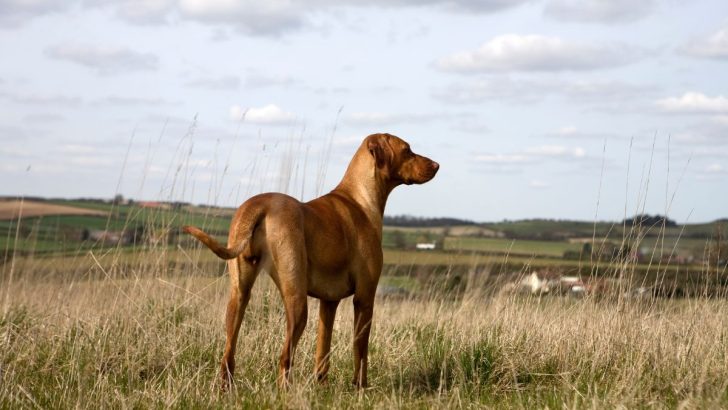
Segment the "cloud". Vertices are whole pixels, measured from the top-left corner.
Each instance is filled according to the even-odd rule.
[[[243,120],[243,121],[255,124],[278,125],[289,125],[295,122],[296,117],[293,113],[284,111],[281,108],[274,104],[269,104],[262,107],[245,109],[238,105],[233,105],[230,109],[230,118],[237,121]]]
[[[123,19],[130,22],[138,24],[153,24],[166,22],[166,18],[167,12],[171,10],[174,4],[174,0],[128,0],[124,1],[114,1],[117,5],[117,14]]]
[[[152,54],[137,52],[123,47],[111,46],[87,45],[58,45],[49,47],[45,50],[45,54],[50,57],[55,59],[68,61],[91,68],[95,69],[102,74],[115,74],[123,72],[150,70],[156,70],[158,65],[158,57]]]
[[[492,13],[515,7],[529,2],[531,0],[452,0],[443,2],[445,7],[457,11],[487,13]],[[428,1],[417,0],[408,2],[414,5],[420,5]],[[437,3],[437,1],[432,1],[432,3]],[[382,1],[386,4],[386,0]]]
[[[725,27],[705,37],[696,39],[689,42],[678,49],[678,52],[684,55],[700,58],[724,60],[728,59],[728,27]]]
[[[514,79],[509,76],[491,76],[487,78],[455,83],[436,89],[432,93],[433,97],[448,103],[465,104],[479,103],[491,100],[506,100],[522,103],[532,103],[551,96],[559,96],[579,102],[606,103],[611,102],[637,101],[655,93],[656,87],[649,85],[639,85],[617,81],[569,80],[562,80],[550,78],[544,79]]]
[[[551,0],[546,3],[544,10],[544,15],[558,20],[574,22],[605,23],[607,24],[631,22],[645,18],[654,12],[656,8],[656,0],[642,0],[638,1],[628,0]]]
[[[51,105],[65,107],[81,105],[84,101],[80,98],[75,96],[55,95],[33,94],[16,94],[0,92],[0,99],[4,99],[18,104],[39,105]]]
[[[553,145],[542,145],[544,146],[530,147],[524,151],[531,156],[556,158],[560,157],[575,158],[583,158],[586,153],[584,149],[580,147],[576,147],[572,148],[563,146]]]
[[[317,14],[329,12],[346,7],[356,8],[371,7],[394,8],[417,7],[437,7],[447,11],[465,13],[490,13],[512,8],[531,0],[375,0],[364,2],[357,0],[314,0],[305,2],[293,0],[180,0],[176,2],[172,0],[125,0],[117,8],[117,15],[132,22],[165,21],[168,16],[174,14],[182,18],[205,24],[230,26],[245,34],[263,36],[279,36],[311,25],[311,17]],[[112,1],[104,0],[104,4],[116,4]]]
[[[632,47],[624,45],[601,45],[571,42],[560,38],[537,35],[527,35],[507,34],[495,37],[476,50],[459,52],[437,60],[435,64],[440,70],[461,73],[505,72],[516,71],[575,71],[601,69],[629,64],[640,58],[645,53]]]
[[[237,90],[240,86],[240,78],[236,76],[224,76],[216,78],[200,78],[192,80],[186,83],[186,85],[192,87],[205,88],[215,90]]]
[[[714,163],[705,167],[704,172],[709,173],[723,173],[724,169],[722,165],[718,163]]]
[[[490,100],[502,100],[504,99],[521,102],[533,102],[554,91],[552,84],[527,80],[514,80],[507,77],[505,78],[498,78],[480,79],[472,82],[451,84],[446,87],[434,90],[432,94],[435,98],[448,103],[466,104],[483,102]]]
[[[131,97],[117,96],[113,95],[97,101],[97,103],[120,106],[132,106],[149,105],[153,106],[166,105],[176,105],[180,102],[174,102],[159,98],[135,97]]]
[[[549,183],[536,179],[530,181],[529,186],[533,188],[547,188],[551,186]]]
[[[714,97],[709,97],[701,93],[695,92],[687,92],[680,97],[671,97],[658,100],[655,103],[659,109],[666,113],[685,114],[724,114],[728,113],[728,98],[721,95]]]
[[[721,164],[717,162],[713,162],[706,165],[698,171],[697,175],[697,179],[706,181],[717,180],[723,181],[728,174],[728,170]]]
[[[289,86],[295,83],[297,81],[294,78],[286,75],[281,75],[258,73],[252,73],[247,76],[246,81],[246,86],[255,88],[259,88],[275,86]]]
[[[113,8],[116,15],[124,21],[134,24],[166,24],[169,16],[175,7],[176,0],[81,0],[82,5],[89,8]]]
[[[307,19],[304,6],[292,0],[268,0],[264,1],[248,0],[237,1],[233,0],[179,0],[179,12],[186,18],[205,23],[220,23],[233,25],[241,32],[254,35],[277,35],[300,28],[306,24]]]
[[[521,154],[502,154],[486,154],[476,155],[474,158],[475,161],[484,163],[497,164],[517,164],[522,163],[529,162],[533,160],[533,158],[527,155]]]
[[[407,115],[376,112],[356,112],[347,116],[345,120],[349,124],[365,126],[375,126],[390,125],[402,122],[408,117]]]
[[[579,160],[586,159],[586,151],[580,147],[571,147],[556,145],[544,145],[540,146],[528,147],[519,152],[503,153],[493,153],[474,155],[473,160],[477,163],[486,165],[496,169],[505,170],[514,170],[525,164],[538,163],[547,160]]]
[[[440,119],[446,116],[442,114],[429,114],[407,113],[394,113],[372,112],[355,112],[345,117],[346,123],[358,126],[385,126],[410,122],[416,122],[421,123]]]
[[[565,125],[554,131],[545,134],[546,137],[572,139],[611,139],[617,137],[617,134],[601,132],[591,132],[582,130],[572,125]]]
[[[476,117],[474,118],[462,118],[458,120],[452,127],[454,130],[467,133],[479,135],[485,134],[491,132],[490,128],[486,122]]]
[[[567,82],[557,82],[558,91],[564,95],[575,100],[582,101],[601,101],[610,100],[622,103],[627,100],[632,101],[654,94],[659,88],[649,84],[636,84],[619,81],[607,80],[572,80]]]
[[[0,28],[12,28],[17,27],[23,24],[27,21],[33,18],[61,11],[68,9],[72,5],[72,1],[44,0],[0,0]]]
[[[92,154],[98,151],[97,150],[96,147],[86,144],[64,144],[59,147],[59,151],[64,154]]]

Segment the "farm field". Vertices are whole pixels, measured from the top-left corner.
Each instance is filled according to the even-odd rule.
[[[512,240],[493,238],[450,237],[449,237],[445,239],[444,246],[445,250],[477,251],[517,255],[561,257],[565,251],[579,251],[582,245],[573,243],[552,241]]]
[[[20,200],[8,200],[6,201],[0,201],[0,220],[6,220],[18,218],[19,214],[25,217],[35,217],[49,215],[81,215],[106,216],[107,212],[100,210],[95,210],[85,207],[79,207],[68,204],[57,204],[44,202],[30,201],[25,201],[22,205]]]

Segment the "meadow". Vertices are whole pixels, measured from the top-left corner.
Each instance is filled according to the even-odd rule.
[[[383,288],[403,290],[392,294],[384,291],[377,301],[371,340],[369,389],[359,391],[351,385],[353,314],[350,298],[343,301],[336,319],[329,384],[319,386],[312,374],[318,301],[309,298],[309,322],[296,357],[293,386],[285,391],[275,387],[276,365],[284,335],[284,315],[278,292],[268,276],[259,277],[244,321],[238,348],[238,370],[232,392],[221,393],[216,374],[224,342],[223,318],[228,286],[225,265],[196,243],[173,233],[181,223],[196,223],[223,236],[231,210],[198,208],[158,209],[96,203],[90,207],[108,215],[69,215],[27,219],[25,225],[3,220],[5,243],[0,296],[0,408],[197,407],[242,408],[421,408],[425,407],[592,408],[618,407],[711,408],[728,406],[728,307],[723,288],[725,272],[703,265],[676,266],[614,260],[601,263],[600,270],[588,260],[561,259],[561,252],[582,246],[568,242],[463,236],[439,236],[444,249],[417,252],[408,247],[423,239],[433,239],[437,230],[404,229],[407,247],[392,248],[392,227],[387,227]],[[512,285],[535,269],[549,269],[610,279],[631,276],[611,292],[580,297],[523,294]],[[667,281],[688,277],[695,278],[695,286],[706,291],[689,298],[673,299],[629,296],[631,287],[646,281]],[[129,244],[70,240],[80,223],[88,229],[121,229],[143,224],[145,234]]]
[[[423,286],[408,297],[378,298],[371,339],[370,388],[359,392],[350,384],[352,370],[351,345],[353,314],[350,300],[343,301],[335,325],[330,383],[320,386],[312,375],[317,301],[309,299],[309,322],[296,357],[293,387],[280,391],[275,384],[276,365],[283,338],[284,316],[277,290],[268,276],[259,277],[242,328],[234,390],[226,394],[219,391],[217,371],[224,340],[222,317],[228,288],[227,277],[210,271],[214,267],[199,248],[186,252],[189,264],[170,264],[166,252],[127,256],[114,252],[80,255],[56,272],[46,261],[18,261],[14,273],[5,268],[0,303],[3,309],[0,332],[0,408],[213,407],[228,408],[421,408],[425,407],[594,408],[616,407],[711,408],[728,406],[728,304],[724,299],[704,298],[673,300],[656,299],[540,297],[493,290],[480,285],[487,272],[472,275],[467,287],[455,295],[435,286]],[[384,276],[383,284],[402,283],[401,277]]]

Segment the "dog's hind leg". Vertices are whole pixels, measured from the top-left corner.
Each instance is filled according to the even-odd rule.
[[[290,370],[294,362],[295,351],[299,340],[305,328],[307,320],[307,301],[306,282],[296,284],[284,277],[289,275],[281,274],[280,290],[284,304],[287,324],[286,329],[286,335],[279,362],[279,376],[278,383],[280,387],[285,387],[291,380]],[[300,278],[305,279],[304,275],[296,275]]]
[[[291,230],[286,231],[281,228],[273,227],[268,232],[287,232],[279,237],[268,236],[268,240],[277,245],[271,253],[274,266],[272,277],[280,292],[285,309],[286,321],[286,335],[279,362],[279,372],[278,383],[283,389],[291,380],[290,370],[293,365],[296,348],[299,340],[305,328],[307,320],[307,260],[305,248],[300,246],[304,239],[301,231]]]
[[[251,290],[257,276],[257,270],[258,266],[246,261],[240,256],[228,262],[230,273],[230,298],[227,306],[226,315],[226,342],[221,365],[221,376],[224,390],[232,383],[235,366],[235,353],[239,330],[250,298]]]

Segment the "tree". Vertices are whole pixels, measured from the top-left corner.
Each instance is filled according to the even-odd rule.
[[[402,249],[406,248],[407,245],[406,238],[403,232],[399,230],[393,230],[391,236],[392,234],[392,238],[393,246],[398,249]]]
[[[718,272],[722,272],[728,263],[728,243],[725,232],[725,227],[722,222],[719,222],[715,225],[713,237],[710,243],[708,258],[710,266],[715,267]]]
[[[119,205],[123,203],[124,202],[124,198],[122,194],[116,194],[113,199],[112,202],[114,205]]]

